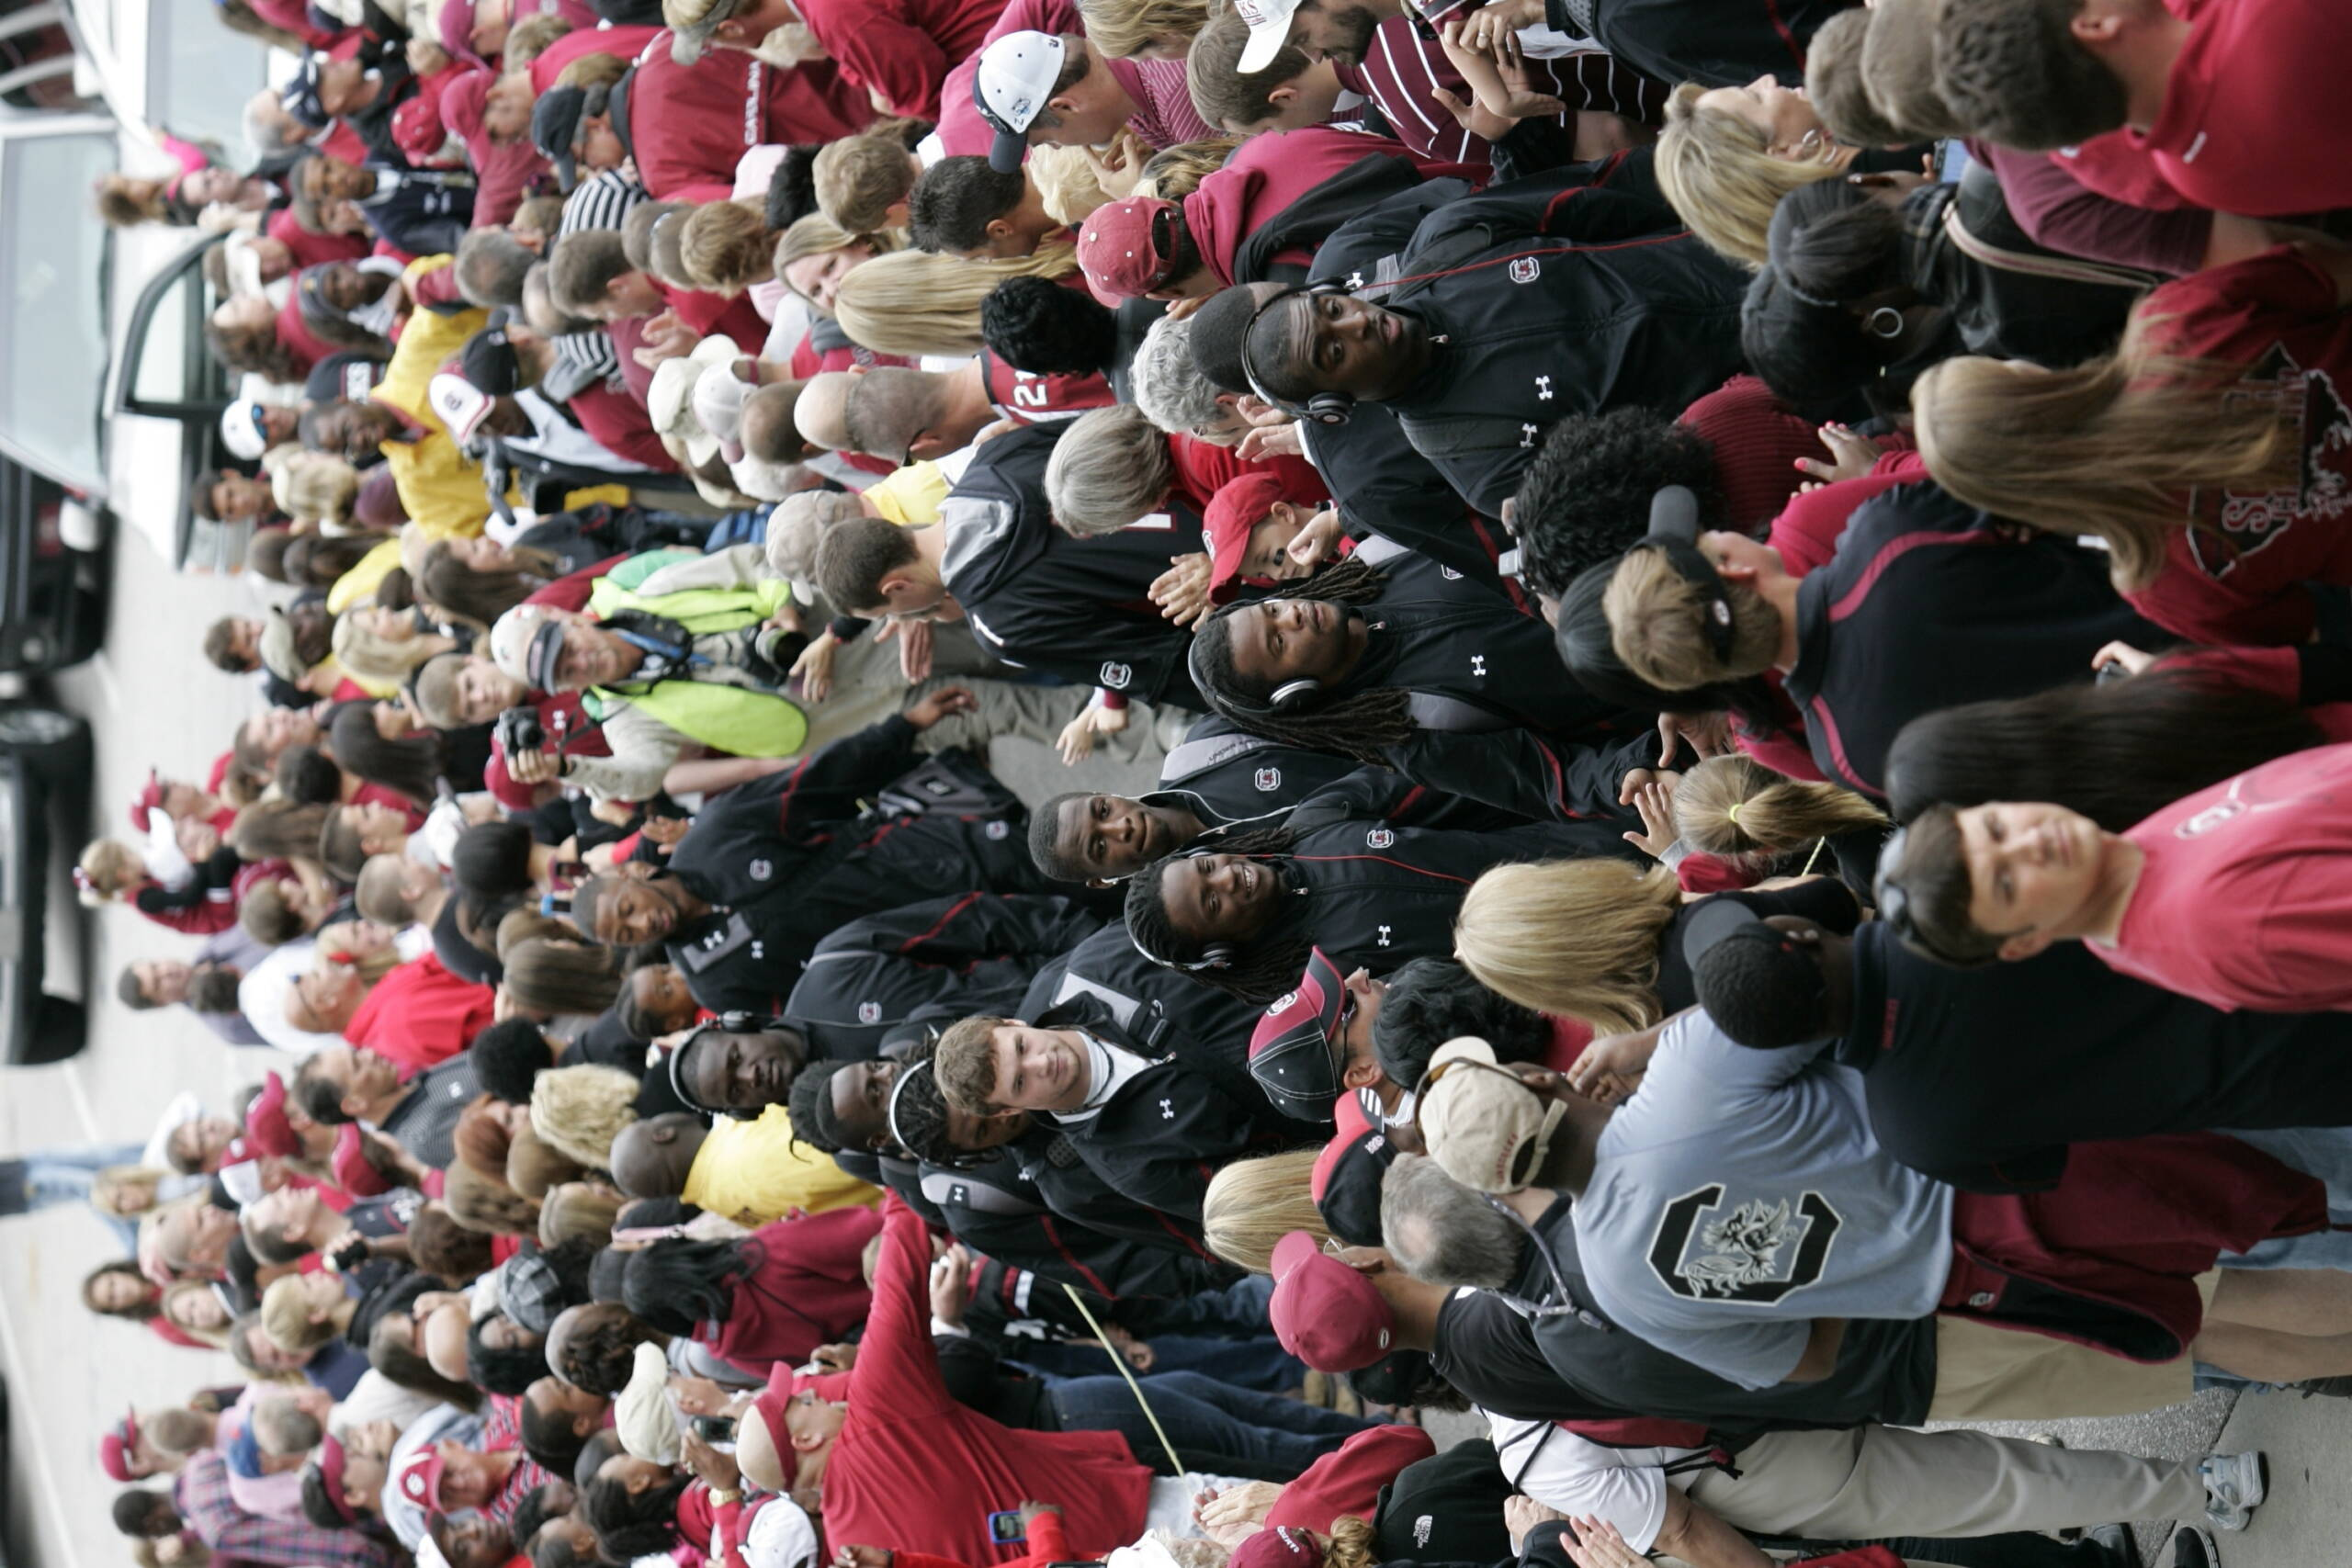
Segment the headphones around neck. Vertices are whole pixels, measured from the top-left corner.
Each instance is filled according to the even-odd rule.
[[[1128,927],[1129,939],[1138,953],[1156,964],[1181,972],[1191,973],[1231,967],[1238,954],[1238,944],[1223,942],[1206,943],[1199,959],[1187,961],[1167,956],[1153,951],[1135,930],[1132,921]],[[1179,854],[1176,859],[1192,860],[1215,852],[1209,848]]]
[[[1302,295],[1310,299],[1350,292],[1346,285],[1340,280],[1323,280],[1303,287],[1290,287],[1268,298],[1252,310],[1240,333],[1239,364],[1255,397],[1294,418],[1328,427],[1344,424],[1350,420],[1355,400],[1353,395],[1335,390],[1315,391],[1303,406],[1272,392],[1251,358],[1248,343],[1257,323],[1271,310],[1286,299]]]
[[[1312,677],[1303,677],[1279,683],[1268,698],[1261,700],[1212,682],[1212,672],[1204,652],[1204,640],[1196,636],[1187,649],[1188,672],[1194,685],[1204,696],[1215,691],[1219,704],[1241,716],[1269,717],[1297,713],[1309,708],[1322,689],[1320,681]]]
[[[702,1038],[714,1033],[802,1032],[779,1019],[746,1010],[728,1010],[698,1025],[669,1053],[665,1066],[668,1081],[673,1094],[687,1106],[704,1114],[725,1115],[737,1120],[754,1120],[766,1110],[764,1106],[747,1111],[705,1103],[687,1088],[683,1066],[688,1053]]]

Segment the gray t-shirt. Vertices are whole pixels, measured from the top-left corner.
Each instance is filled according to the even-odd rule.
[[[1868,1124],[1860,1074],[1821,1059],[1814,1044],[1772,1052],[1741,1047],[1696,1010],[1668,1027],[1637,1094],[1613,1116],[1599,1141],[1595,1176],[1573,1210],[1579,1253],[1596,1303],[1622,1326],[1662,1348],[1750,1389],[1781,1382],[1804,1356],[1812,1318],[1917,1318],[1934,1313],[1950,1269],[1952,1189],[1898,1164],[1880,1148]]]

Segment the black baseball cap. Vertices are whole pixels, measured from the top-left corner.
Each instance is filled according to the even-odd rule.
[[[458,374],[478,390],[492,398],[512,396],[524,387],[519,360],[506,329],[510,312],[503,308],[491,314],[490,324],[466,341],[458,355]]]
[[[1343,975],[1319,947],[1314,947],[1298,987],[1272,1005],[1257,1022],[1249,1049],[1248,1063],[1250,1073],[1274,1107],[1287,1115],[1310,1122],[1329,1122],[1340,1093],[1341,1032],[1348,1000]]]
[[[1380,1123],[1374,1091],[1368,1089],[1340,1096],[1332,1111],[1338,1132],[1318,1156],[1310,1178],[1310,1194],[1329,1230],[1348,1246],[1383,1246],[1380,1214],[1381,1191],[1385,1171],[1396,1155],[1395,1145]]]
[[[555,86],[540,96],[533,107],[530,132],[534,146],[553,165],[562,189],[568,193],[578,182],[578,165],[573,151],[582,119],[603,111],[603,90],[572,86]],[[592,92],[597,100],[591,104]]]

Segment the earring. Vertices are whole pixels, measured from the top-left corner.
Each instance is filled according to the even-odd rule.
[[[1872,310],[1865,320],[1865,329],[1873,335],[1887,340],[1897,338],[1903,331],[1905,323],[1902,312],[1892,306],[1881,306]]]
[[[1817,154],[1824,145],[1823,132],[1817,128],[1808,130],[1799,141],[1797,150],[1801,158],[1810,158]]]

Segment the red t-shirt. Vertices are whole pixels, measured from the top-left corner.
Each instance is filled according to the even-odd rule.
[[[1380,1495],[1406,1467],[1435,1454],[1435,1441],[1419,1427],[1391,1424],[1373,1427],[1348,1438],[1340,1449],[1318,1459],[1295,1481],[1286,1485],[1263,1522],[1268,1529],[1288,1526],[1327,1533],[1335,1518],[1347,1515],[1370,1521],[1375,1515]]]
[[[846,1208],[763,1224],[750,1239],[757,1265],[733,1283],[728,1317],[695,1336],[723,1359],[762,1376],[777,1364],[804,1364],[819,1345],[839,1341],[865,1319],[873,1298],[861,1271],[864,1248],[881,1231],[881,1216],[871,1208]]]
[[[628,120],[639,176],[651,196],[666,199],[687,186],[712,182],[731,191],[737,164],[749,147],[764,143],[826,142],[857,132],[874,118],[865,94],[825,60],[781,71],[738,49],[709,49],[693,67],[679,66],[672,60],[669,30],[664,28],[652,36],[639,55],[628,95]]]
[[[662,28],[650,26],[619,26],[598,28],[592,27],[575,28],[548,46],[527,68],[535,96],[545,94],[555,85],[558,74],[573,61],[591,54],[608,54],[626,61],[634,61]]]
[[[1177,469],[1176,496],[1198,513],[1204,511],[1217,491],[1236,478],[1253,473],[1272,473],[1282,486],[1282,498],[1297,505],[1318,508],[1325,504],[1330,491],[1319,473],[1303,457],[1281,455],[1252,462],[1240,458],[1234,448],[1217,446],[1182,433],[1168,436],[1170,452]]]
[[[1392,138],[1321,126],[1254,136],[1244,141],[1221,168],[1208,175],[1182,203],[1185,223],[1202,257],[1221,285],[1233,284],[1236,254],[1252,234],[1292,204],[1366,157],[1383,155],[1409,159],[1428,178],[1453,175],[1481,178],[1484,167],[1434,162]],[[1312,259],[1294,250],[1276,255],[1275,260]]]
[[[2113,943],[2088,942],[2089,950],[2116,970],[2226,1010],[2308,1011],[2352,1008],[2352,746],[2336,745],[2293,753],[2175,803],[2123,835],[2144,852],[2144,864]]]
[[[616,390],[602,378],[573,396],[567,404],[587,434],[608,451],[662,473],[677,472],[677,465],[650,425],[649,411],[623,390]]]
[[[2352,53],[2352,9],[2335,0],[2165,0],[2171,11],[2191,22],[2191,31],[2170,72],[2159,118],[2145,133],[2126,133],[2149,154],[2156,173],[2188,203],[2242,214],[2268,217],[2321,212],[2352,205],[2352,125],[2344,113],[2341,78]]]
[[[1795,466],[1799,458],[1826,459],[1816,425],[1795,412],[1757,378],[1743,374],[1690,404],[1679,418],[1707,440],[1713,452],[1717,484],[1725,502],[1725,515],[1733,526],[1745,530],[1777,515],[1789,504],[1808,474]]]
[[[2258,494],[2199,488],[2187,499],[2196,527],[2176,532],[2156,581],[2128,596],[2140,613],[2192,642],[2258,644],[2301,642],[2313,632],[2314,610],[2305,581],[2352,582],[2352,415],[2337,389],[2352,375],[2352,320],[2338,304],[2335,282],[2298,250],[2285,247],[2168,283],[2154,291],[2139,309],[2155,318],[2160,346],[2181,356],[2247,367],[2233,384],[2291,407],[2301,435],[2297,485]]]
[[[935,120],[939,118],[942,85],[953,67],[978,50],[1003,9],[997,0],[806,0],[796,7],[844,75],[858,89],[879,92],[894,114]]]
[[[424,1071],[465,1051],[474,1035],[493,1021],[494,992],[491,987],[468,983],[446,971],[435,955],[428,953],[396,967],[369,990],[343,1032],[345,1039],[413,1070]]]

